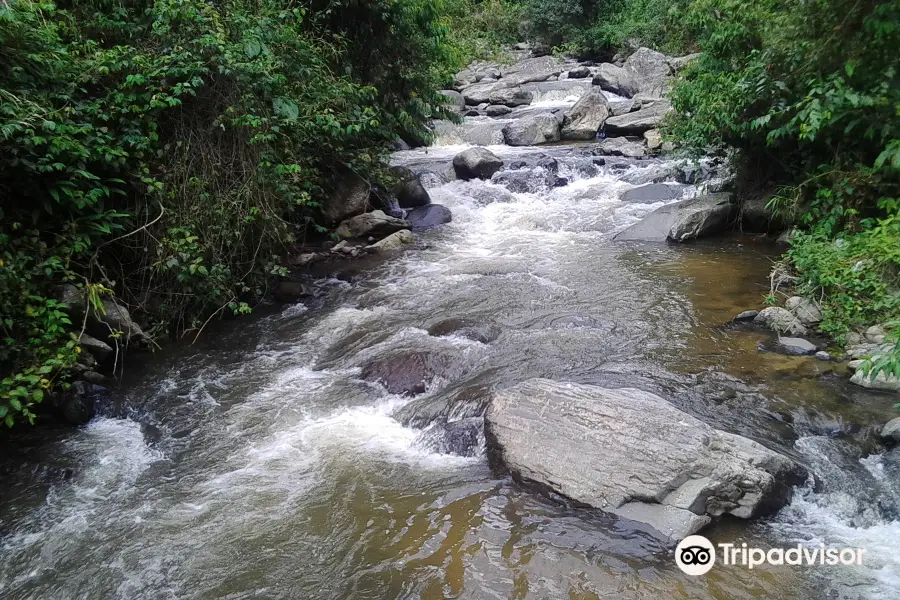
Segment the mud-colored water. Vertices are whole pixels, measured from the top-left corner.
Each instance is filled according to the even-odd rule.
[[[432,199],[453,210],[453,224],[420,236],[418,247],[367,271],[317,280],[318,300],[213,330],[195,346],[175,348],[135,368],[115,393],[115,405],[84,428],[31,442],[23,460],[73,468],[71,480],[46,483],[26,469],[6,478],[0,513],[0,595],[5,598],[216,598],[377,599],[414,598],[591,599],[900,598],[900,514],[897,466],[886,457],[867,455],[865,429],[890,417],[892,397],[851,389],[832,364],[759,352],[767,334],[723,325],[734,313],[761,305],[775,248],[746,236],[680,247],[614,243],[610,236],[658,205],[621,203],[619,193],[631,186],[608,170],[582,177],[563,169],[571,184],[531,194],[511,194],[485,182],[451,182],[431,188]],[[722,523],[708,534],[715,540],[771,546],[821,543],[866,547],[863,567],[718,569],[701,578],[685,576],[674,565],[671,548],[644,526],[592,511],[562,506],[491,472],[481,450],[468,457],[436,453],[420,430],[404,424],[455,397],[479,397],[491,389],[536,376],[653,391],[715,426],[749,436],[804,460],[819,476],[819,486],[801,491],[790,506],[768,521]],[[453,376],[433,381],[424,397],[410,402],[358,378],[366,361],[409,350],[440,353],[453,363]],[[431,337],[426,329],[444,319],[461,318],[498,327],[499,337],[487,344],[455,336]],[[396,161],[440,172],[458,147],[398,154]],[[536,150],[496,148],[509,159]],[[565,160],[571,148],[549,149]]]

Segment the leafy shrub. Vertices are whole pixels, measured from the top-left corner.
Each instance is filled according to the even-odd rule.
[[[5,340],[0,360],[0,411],[7,423],[33,416],[26,402],[38,402],[76,359],[78,348],[64,307],[54,300],[53,286],[63,282],[109,285],[157,335],[200,329],[209,315],[244,312],[264,292],[269,278],[285,271],[278,263],[285,247],[317,226],[318,209],[343,174],[350,170],[373,182],[385,174],[387,149],[398,134],[425,137],[427,120],[444,112],[436,89],[452,67],[438,5],[425,0],[307,1],[291,4],[274,0],[207,2],[203,0],[89,0],[80,2],[17,0],[0,5],[0,193],[5,199],[0,215],[0,316]]]

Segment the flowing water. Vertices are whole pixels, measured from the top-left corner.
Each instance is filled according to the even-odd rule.
[[[316,281],[318,299],[211,331],[195,346],[179,346],[133,366],[103,415],[82,428],[18,442],[25,463],[72,468],[69,480],[41,478],[25,467],[5,477],[0,515],[0,596],[11,599],[102,598],[479,599],[900,598],[900,461],[893,455],[869,455],[868,427],[891,417],[892,397],[851,389],[834,364],[759,352],[764,333],[721,326],[735,313],[760,304],[775,248],[754,238],[738,237],[684,246],[614,243],[610,236],[659,205],[622,203],[618,196],[648,162],[579,174],[571,168],[580,149],[562,146],[540,150],[558,157],[569,186],[515,194],[485,182],[440,182],[458,146],[398,153],[395,162],[430,172],[431,198],[453,210],[453,223],[419,236],[417,247],[386,263],[339,269]],[[437,441],[444,422],[473,417],[489,390],[536,376],[615,387],[630,386],[653,391],[714,426],[752,437],[808,463],[819,479],[774,518],[754,523],[725,522],[709,531],[713,540],[771,546],[821,543],[867,548],[866,565],[846,567],[717,567],[705,578],[684,576],[674,565],[671,547],[636,523],[556,503],[489,470],[481,440],[463,456],[442,453]],[[359,378],[367,361],[413,350],[441,356],[449,368],[416,400],[399,397]],[[451,318],[491,328],[497,338],[484,343],[457,335],[429,336],[428,329]],[[496,148],[507,161],[537,154],[537,148]]]

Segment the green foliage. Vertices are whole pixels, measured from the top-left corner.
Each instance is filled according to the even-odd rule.
[[[673,54],[683,53],[690,49],[692,43],[681,23],[681,15],[687,4],[686,0],[667,1],[661,0],[527,0],[528,29],[531,37],[550,46],[566,48],[569,53],[585,56],[598,56],[609,55],[620,49],[635,49],[641,46],[647,46]]]
[[[814,0],[802,3],[782,3],[771,0],[694,0],[686,16],[686,24],[697,38],[703,54],[685,72],[671,97],[679,114],[670,131],[683,145],[699,153],[711,147],[728,146],[738,149],[738,163],[760,180],[781,183],[781,190],[770,206],[794,222],[802,232],[792,238],[789,258],[801,281],[802,292],[823,300],[823,329],[840,337],[846,329],[900,318],[900,80],[895,50],[900,46],[900,1],[858,3],[850,0]]]
[[[457,69],[464,67],[474,60],[506,60],[504,52],[507,46],[525,39],[522,24],[525,8],[525,1],[513,0],[446,0],[444,4],[449,32],[448,44],[455,55]]]
[[[247,312],[250,303],[264,293],[269,277],[283,273],[279,263],[285,247],[315,225],[319,209],[343,172],[352,171],[371,181],[385,173],[387,149],[398,134],[425,138],[428,119],[444,113],[438,84],[451,71],[453,57],[443,42],[446,32],[439,3],[424,0],[312,1],[96,0],[81,2],[15,0],[0,5],[0,194],[5,198],[0,217],[0,313],[5,343],[0,359],[0,410],[6,423],[34,417],[28,407],[74,363],[78,351],[64,307],[54,301],[53,286],[66,281],[108,285],[158,334],[198,329],[210,314]]]

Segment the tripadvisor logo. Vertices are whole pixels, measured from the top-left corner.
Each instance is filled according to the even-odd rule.
[[[741,566],[751,569],[764,564],[774,565],[813,566],[862,565],[865,548],[827,548],[823,543],[816,547],[805,547],[799,544],[795,547],[787,548],[774,548],[767,550],[750,547],[745,543],[738,546],[732,543],[718,543],[720,564],[727,566]],[[717,561],[716,547],[706,537],[695,535],[684,538],[677,546],[675,552],[675,562],[684,573],[694,576],[702,575],[710,571]]]

